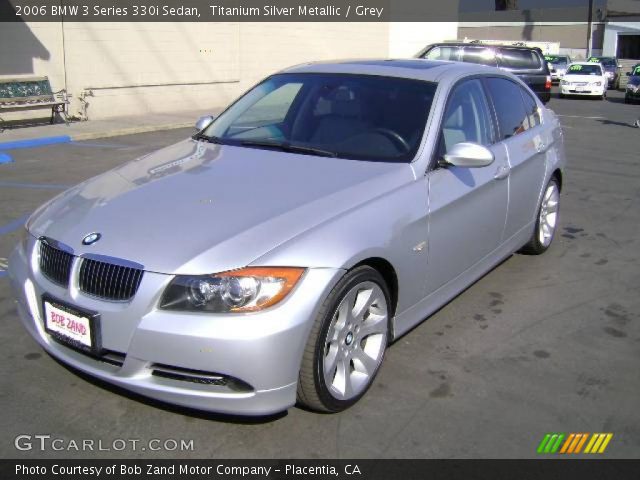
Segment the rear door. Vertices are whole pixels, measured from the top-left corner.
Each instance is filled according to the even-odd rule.
[[[528,91],[519,84],[509,79],[493,77],[484,79],[495,112],[499,128],[499,139],[507,150],[510,173],[509,178],[509,204],[504,236],[505,241],[529,226],[534,219],[545,174],[545,155],[546,147],[537,104]]]

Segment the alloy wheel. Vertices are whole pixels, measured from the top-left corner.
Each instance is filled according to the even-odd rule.
[[[538,236],[540,244],[546,247],[550,246],[556,227],[558,215],[559,197],[559,191],[555,182],[550,182],[544,194],[541,206],[540,208]]]
[[[367,281],[358,284],[349,290],[342,299],[333,315],[326,337],[323,362],[323,372],[325,384],[333,397],[339,400],[349,400],[358,396],[370,384],[382,361],[387,344],[388,326],[388,309],[385,295],[380,287],[375,282]]]

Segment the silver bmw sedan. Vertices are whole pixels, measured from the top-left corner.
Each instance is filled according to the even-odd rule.
[[[366,60],[299,65],[270,76],[243,95],[217,118],[203,117],[195,136],[123,165],[64,192],[33,213],[10,260],[10,275],[23,325],[50,355],[84,373],[154,399],[204,410],[249,415],[271,414],[299,404],[318,411],[338,412],[356,403],[372,384],[389,345],[515,251],[540,254],[550,247],[556,229],[565,158],[560,122],[518,78],[486,66],[422,60]]]

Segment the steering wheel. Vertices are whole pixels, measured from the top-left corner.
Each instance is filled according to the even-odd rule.
[[[374,132],[379,133],[383,135],[391,141],[395,146],[399,147],[403,150],[402,153],[408,153],[411,149],[410,145],[407,142],[400,134],[395,131],[388,128],[382,127],[374,128]]]

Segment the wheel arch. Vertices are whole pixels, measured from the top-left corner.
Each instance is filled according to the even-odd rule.
[[[562,191],[563,181],[563,176],[562,172],[560,168],[556,168],[551,174],[551,178],[555,178],[557,181],[559,190]]]
[[[399,289],[397,272],[391,263],[387,260],[381,257],[369,257],[350,267],[349,271],[360,266],[366,265],[376,270],[381,274],[387,285],[391,296],[391,300],[392,316],[395,315],[397,307]]]

